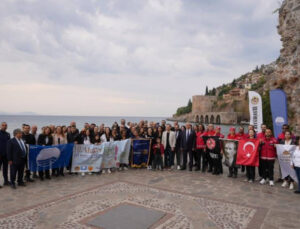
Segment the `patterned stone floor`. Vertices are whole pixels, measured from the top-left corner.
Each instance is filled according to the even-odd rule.
[[[259,185],[257,181],[253,184],[243,182],[243,174],[236,179],[227,178],[225,174],[221,176],[215,176],[199,172],[177,171],[161,171],[131,170],[102,175],[88,175],[84,177],[73,175],[68,175],[63,178],[57,178],[43,182],[37,181],[24,187],[13,190],[8,187],[0,188],[0,228],[91,228],[87,223],[90,219],[122,204],[129,204],[163,212],[165,216],[150,228],[271,228],[299,228],[300,222],[300,196],[296,195],[291,190],[281,188],[279,184],[274,187]]]

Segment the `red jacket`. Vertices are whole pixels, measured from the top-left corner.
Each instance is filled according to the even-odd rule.
[[[260,139],[266,138],[265,137],[265,133],[263,132],[261,132],[257,134],[257,138]]]
[[[205,149],[206,147],[205,143],[202,137],[205,136],[205,132],[196,132],[196,149]]]
[[[277,156],[276,151],[276,146],[277,142],[276,138],[273,137],[267,138],[266,137],[262,139],[261,147],[261,151],[260,158],[266,160],[275,160],[276,156]]]
[[[236,140],[242,140],[247,138],[247,135],[245,134],[237,133],[236,136]]]
[[[232,140],[236,140],[237,139],[237,135],[233,135],[229,134],[227,135],[227,139]]]
[[[164,148],[163,144],[160,144],[160,149],[161,155],[164,155]],[[155,155],[157,151],[157,147],[156,149],[157,144],[153,145],[153,154]]]
[[[217,133],[213,130],[214,131],[206,131],[204,134],[204,136],[215,136],[216,134]]]

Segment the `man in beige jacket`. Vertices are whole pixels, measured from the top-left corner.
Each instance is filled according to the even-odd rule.
[[[166,168],[173,168],[173,166],[174,166],[172,162],[174,162],[174,153],[176,141],[175,131],[171,131],[171,125],[169,124],[167,124],[166,129],[163,133],[162,138],[162,143],[164,147],[165,152],[164,153],[164,163]]]

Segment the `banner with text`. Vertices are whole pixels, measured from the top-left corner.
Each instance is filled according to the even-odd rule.
[[[253,91],[249,91],[248,93],[249,99],[249,104],[250,120],[250,124],[253,125],[256,132],[261,132],[261,125],[263,122],[262,105],[262,101],[261,97],[257,92]]]
[[[103,157],[103,146],[101,145],[95,145],[91,144],[87,145],[76,144],[74,147],[73,153],[72,164],[72,172],[98,172],[101,170],[101,166]]]
[[[61,145],[47,146],[29,145],[29,158],[28,163],[30,171],[34,172],[38,171],[47,170],[55,168],[59,168],[68,166],[71,158],[74,145],[75,144],[65,144]]]
[[[132,162],[131,167],[137,168],[146,167],[147,167],[149,159],[150,154],[151,140],[147,139],[133,139],[132,146]]]
[[[293,168],[291,168],[291,157],[293,153],[296,149],[296,146],[294,145],[284,145],[276,144],[277,154],[278,159],[280,166],[282,177],[283,178],[289,176],[296,181],[297,181],[297,177]]]

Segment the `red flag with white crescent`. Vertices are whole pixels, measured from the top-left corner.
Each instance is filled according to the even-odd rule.
[[[259,145],[260,143],[258,139],[248,139],[244,140],[241,140],[240,139],[238,148],[236,164],[241,165],[249,166],[253,166],[258,167],[259,165],[259,151],[258,153]]]

